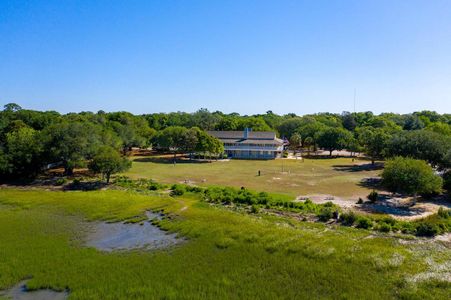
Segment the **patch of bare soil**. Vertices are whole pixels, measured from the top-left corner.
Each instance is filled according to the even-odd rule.
[[[363,204],[357,204],[357,196],[346,199],[328,194],[309,194],[298,196],[295,201],[304,201],[308,199],[317,204],[323,204],[327,202],[331,202],[345,209],[351,209],[368,213],[382,213],[387,214],[399,220],[409,221],[424,218],[437,212],[440,207],[451,209],[451,201],[443,198],[437,198],[428,200],[424,199],[416,201],[411,197],[393,196],[389,194],[381,194],[382,199],[372,203],[365,199]]]
[[[349,209],[357,207],[356,202],[356,200],[346,199],[327,194],[310,194],[306,195],[302,195],[297,197],[294,201],[297,202],[306,201],[304,200],[309,199],[313,202],[317,204],[323,204],[327,202],[331,202],[343,208]]]
[[[451,209],[451,202],[441,197],[438,197],[434,199],[420,199],[416,202],[412,197],[394,196],[387,194],[381,194],[382,198],[374,203],[366,202],[359,207],[360,210],[372,213],[383,213],[388,214],[397,219],[400,220],[410,221],[424,218],[430,215],[437,213],[440,207]]]
[[[437,241],[446,242],[444,243],[449,244],[450,247],[451,245],[451,233],[448,233],[446,234],[435,236],[435,238],[433,238]]]

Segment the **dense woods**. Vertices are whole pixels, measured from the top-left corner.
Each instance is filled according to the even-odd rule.
[[[10,179],[36,176],[48,166],[57,165],[63,166],[66,174],[71,174],[76,167],[88,166],[94,157],[113,157],[117,160],[117,156],[111,153],[107,155],[104,151],[116,151],[124,156],[134,147],[149,147],[173,153],[199,153],[217,156],[223,153],[222,144],[216,139],[208,135],[205,130],[241,130],[251,128],[256,131],[274,131],[281,137],[291,141],[291,149],[296,150],[313,151],[319,148],[329,151],[346,149],[352,152],[363,152],[373,161],[393,157],[408,157],[425,161],[444,177],[446,187],[451,163],[451,114],[440,114],[430,111],[417,112],[410,114],[385,113],[378,115],[368,112],[334,114],[330,113],[322,113],[300,116],[293,114],[279,115],[269,111],[264,114],[247,116],[236,113],[227,114],[201,109],[193,113],[178,112],[135,115],[127,112],[117,112],[107,113],[103,111],[62,114],[52,111],[45,112],[23,109],[18,104],[9,103],[0,113],[0,173],[2,178]]]

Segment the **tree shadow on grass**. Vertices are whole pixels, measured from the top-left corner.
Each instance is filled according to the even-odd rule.
[[[429,203],[443,206],[447,208],[447,209],[451,209],[451,195],[446,193],[440,195],[429,197],[421,197],[418,201],[418,202],[425,203]]]
[[[384,166],[383,163],[376,162],[374,165],[370,163],[368,164],[364,164],[356,165],[352,164],[340,165],[333,165],[334,170],[338,171],[351,172],[371,171],[378,170],[382,170]]]
[[[137,162],[149,162],[161,164],[174,164],[174,158],[162,157],[143,157],[141,158],[137,158],[132,161]],[[192,160],[179,157],[175,159],[175,164],[197,164],[210,163],[211,161],[206,160],[202,160],[192,159]]]
[[[378,177],[365,177],[367,178],[363,178],[357,185],[365,188],[381,191],[384,191],[384,189],[382,185],[382,179]]]
[[[422,207],[399,206],[390,205],[381,201],[377,203],[365,203],[359,208],[362,210],[369,213],[382,213],[389,214],[397,216],[418,216],[424,214],[426,211],[426,209]]]
[[[4,184],[10,186],[25,186],[34,184],[35,180],[36,179],[31,178],[21,179],[0,178],[0,184]]]
[[[447,195],[439,195],[427,197],[418,197],[416,200],[411,196],[404,194],[399,194],[379,193],[377,201],[375,203],[367,202],[363,203],[360,207],[361,210],[372,213],[380,213],[389,214],[397,216],[415,217],[417,216],[426,217],[428,212],[433,214],[433,208],[429,205],[423,205],[426,204],[432,204],[436,206],[443,206],[449,209],[451,208],[451,203],[449,200]]]
[[[75,181],[73,182],[68,184],[64,186],[63,185],[63,190],[66,191],[93,191],[102,189],[108,186],[105,182],[98,181],[94,181],[82,182]]]
[[[319,155],[312,154],[308,155],[302,155],[303,158],[315,160],[328,160],[340,158],[350,158],[349,156],[331,155],[333,156],[325,155]]]

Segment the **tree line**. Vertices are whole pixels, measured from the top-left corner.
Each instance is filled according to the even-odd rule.
[[[346,149],[352,152],[363,152],[373,161],[398,156],[423,160],[436,169],[445,172],[451,167],[451,114],[440,114],[430,111],[424,111],[407,114],[386,113],[375,115],[371,112],[343,113],[342,114],[322,113],[299,116],[295,114],[279,115],[269,111],[264,114],[242,115],[235,113],[210,112],[204,108],[192,113],[180,112],[134,115],[127,112],[86,112],[63,114],[52,111],[37,111],[25,109],[11,102],[0,113],[0,178],[29,177],[37,176],[47,165],[60,164],[64,169],[66,174],[71,174],[76,167],[86,166],[96,157],[105,157],[105,153],[119,152],[123,157],[133,147],[149,147],[174,153],[186,153],[219,156],[223,151],[223,147],[219,140],[207,134],[206,130],[242,130],[249,127],[256,131],[275,131],[279,137],[288,139],[293,150],[305,149],[309,152],[320,148],[330,151]]]
[[[127,112],[119,112],[107,113],[100,111],[96,113],[88,112],[62,114],[52,111],[38,111],[23,109],[17,104],[11,103],[5,105],[0,114],[0,179],[12,179],[33,178],[46,169],[53,166],[59,166],[64,168],[64,175],[72,175],[75,168],[80,167],[89,167],[92,171],[102,174],[108,182],[110,175],[130,167],[130,163],[126,158],[127,153],[134,147],[144,148],[152,145],[161,150],[171,151],[175,154],[180,152],[201,153],[205,155],[218,155],[223,153],[223,146],[221,142],[198,127],[169,126],[158,130],[151,127],[145,116],[136,116]]]
[[[424,111],[405,114],[383,113],[375,116],[372,112],[359,112],[355,113],[345,112],[341,114],[322,113],[299,116],[292,113],[284,115],[278,115],[269,110],[265,114],[249,115],[241,115],[237,113],[225,114],[219,111],[211,112],[205,109],[201,109],[194,113],[179,112],[147,114],[141,116],[147,120],[150,127],[156,130],[160,130],[170,127],[176,126],[188,128],[195,126],[205,130],[243,130],[248,127],[256,131],[273,131],[278,133],[279,137],[288,139],[293,150],[303,149],[309,152],[321,148],[330,152],[346,149],[352,152],[363,152],[373,161],[389,157],[400,156],[410,157],[425,160],[434,166],[444,169],[449,167],[451,159],[451,114],[441,114],[431,111]]]
[[[328,150],[331,156],[333,151],[345,149],[351,152],[363,152],[371,161],[373,165],[376,160],[389,160],[382,175],[383,185],[390,191],[411,194],[433,195],[441,192],[442,187],[451,192],[451,115],[427,111],[403,115],[388,113],[377,115],[367,112],[353,113],[345,112],[339,115],[335,114],[318,114],[299,117],[295,116],[280,123],[278,130],[281,135],[287,136],[290,140],[290,147],[294,150],[302,148],[308,151],[320,148]]]

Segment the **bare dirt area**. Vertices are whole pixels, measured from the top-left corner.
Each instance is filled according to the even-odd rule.
[[[411,221],[423,218],[436,213],[442,207],[447,209],[451,209],[451,202],[444,196],[438,197],[431,199],[425,199],[419,198],[416,202],[413,197],[393,196],[389,194],[382,194],[382,199],[377,201],[374,203],[366,202],[358,207],[359,209],[367,212],[376,213],[383,213],[388,214],[399,220]]]
[[[302,195],[297,197],[295,201],[295,202],[306,201],[304,200],[309,199],[313,202],[317,204],[323,204],[327,202],[331,202],[341,207],[346,209],[357,208],[358,206],[356,203],[357,200],[347,199],[326,194],[309,194],[307,195]]]
[[[416,201],[411,197],[392,196],[388,194],[382,194],[382,199],[372,203],[363,198],[364,203],[360,204],[356,204],[359,197],[342,198],[328,194],[310,194],[306,195],[302,195],[297,197],[295,201],[304,201],[308,199],[317,204],[323,204],[327,202],[331,202],[345,209],[351,209],[368,213],[379,213],[387,214],[399,220],[410,221],[423,218],[436,213],[440,207],[451,209],[451,201],[442,197],[438,197],[434,199],[421,199]]]
[[[451,248],[451,233],[447,233],[445,234],[436,236],[435,238],[434,236],[434,240],[437,241],[443,242],[449,248]]]

